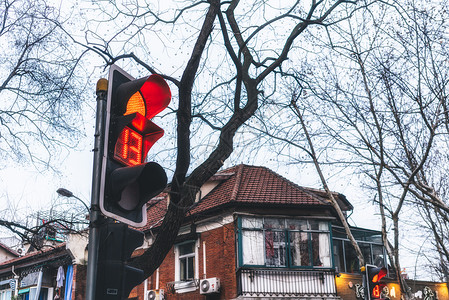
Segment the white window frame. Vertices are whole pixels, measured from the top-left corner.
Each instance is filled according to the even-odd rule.
[[[5,290],[0,290],[0,300],[10,300],[13,295],[13,290],[11,289],[3,289]]]
[[[183,293],[195,291],[198,288],[196,282],[199,277],[199,255],[198,251],[199,247],[199,240],[194,241],[190,240],[190,241],[183,242],[175,245],[174,247],[175,265],[175,273],[174,275],[175,279],[175,283],[174,287],[177,293]],[[180,256],[179,246],[186,244],[187,243],[194,243],[194,279],[191,281],[181,281],[181,273],[180,259],[184,257],[191,257],[191,254]]]

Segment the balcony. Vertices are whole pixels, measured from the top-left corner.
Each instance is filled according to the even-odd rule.
[[[335,272],[330,270],[295,270],[269,269],[243,268],[238,270],[237,275],[237,281],[238,295],[244,297],[309,297],[332,298],[336,297]]]

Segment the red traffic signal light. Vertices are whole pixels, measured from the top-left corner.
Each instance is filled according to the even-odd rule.
[[[117,88],[115,105],[112,110],[123,117],[127,120],[132,119],[124,127],[117,138],[114,148],[113,155],[114,159],[128,166],[137,165],[143,163],[149,150],[158,139],[163,136],[164,131],[150,120],[169,105],[171,97],[171,92],[165,80],[160,75],[152,75],[146,78],[130,81],[122,84]]]
[[[377,299],[383,299],[382,291],[386,284],[381,282],[381,279],[387,276],[387,269],[384,267],[379,267],[372,265],[366,265],[366,271],[367,285],[369,298],[370,300]]]
[[[109,75],[108,98],[105,129],[104,150],[101,179],[100,194],[100,209],[104,215],[134,226],[139,227],[146,225],[146,214],[145,203],[158,194],[164,189],[167,183],[167,177],[162,167],[155,162],[145,163],[147,153],[157,140],[163,136],[164,131],[151,121],[153,117],[167,107],[171,98],[171,93],[168,85],[160,75],[152,75],[148,77],[135,80],[128,74],[113,64],[110,70]]]

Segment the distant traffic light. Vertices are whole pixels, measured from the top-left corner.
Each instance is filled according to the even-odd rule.
[[[368,295],[370,300],[377,299],[383,299],[382,296],[382,291],[386,284],[381,282],[380,283],[381,279],[387,275],[387,269],[384,267],[379,267],[372,265],[366,265],[366,275],[367,281]]]
[[[100,229],[99,256],[97,271],[97,280],[96,299],[103,299],[116,300],[127,299],[132,289],[144,280],[144,274],[142,270],[129,266],[128,263],[134,250],[143,244],[144,236],[143,232],[131,229],[125,224],[117,223],[105,223]]]
[[[108,98],[105,129],[104,152],[102,167],[100,194],[100,209],[104,215],[134,226],[139,227],[146,225],[146,216],[145,203],[165,189],[167,182],[167,177],[163,168],[155,162],[145,163],[147,153],[157,140],[163,136],[164,131],[150,120],[167,107],[171,99],[171,93],[169,87],[163,78],[158,75],[154,75],[136,80],[113,64],[110,70],[109,75]]]

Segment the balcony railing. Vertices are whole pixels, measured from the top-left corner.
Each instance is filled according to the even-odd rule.
[[[242,296],[251,297],[295,296],[312,297],[329,297],[336,296],[335,273],[330,270],[292,270],[270,269],[239,269],[237,273],[238,294]]]

